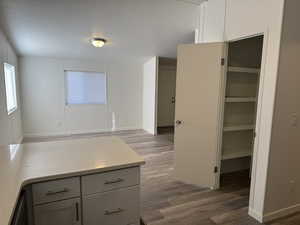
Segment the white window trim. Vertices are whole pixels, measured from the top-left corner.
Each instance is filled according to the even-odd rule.
[[[74,107],[91,106],[106,106],[108,103],[108,79],[107,72],[95,71],[83,70],[65,69],[64,70],[64,84],[65,106],[67,107],[69,106]],[[105,92],[106,97],[105,99],[105,103],[68,103],[68,89],[66,72],[78,72],[95,73],[100,73],[104,74],[105,78],[106,85]]]
[[[5,76],[5,68],[7,64],[8,66],[13,68],[14,70],[13,85],[14,91],[13,95],[14,94],[13,98],[15,99],[15,106],[9,110],[8,111],[7,104],[7,96],[6,97],[6,106],[8,115],[10,115],[15,112],[18,108],[17,90],[16,77],[16,67],[13,65],[9,63],[5,62],[6,63],[3,63],[4,82],[5,82],[5,94],[7,95],[6,89],[6,82],[7,82],[5,78],[6,74]]]

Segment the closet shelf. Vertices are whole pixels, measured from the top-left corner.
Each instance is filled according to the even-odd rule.
[[[224,133],[225,132],[236,131],[253,130],[254,130],[254,125],[225,125],[223,128]]]
[[[260,69],[258,68],[254,68],[238,67],[228,67],[228,71],[231,72],[247,73],[254,74],[258,74],[260,73]]]
[[[251,150],[252,149],[244,149],[242,150],[234,150],[236,151],[231,150],[231,152],[227,153],[223,149],[223,152],[225,152],[222,156],[222,160],[226,160],[239,158],[248,157],[252,155]]]
[[[247,102],[256,102],[256,98],[254,97],[226,97],[225,100],[225,102],[232,103],[237,103],[242,102],[240,103]]]

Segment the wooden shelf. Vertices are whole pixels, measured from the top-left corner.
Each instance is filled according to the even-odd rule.
[[[225,100],[225,102],[232,103],[237,103],[242,102],[240,103],[246,102],[244,103],[249,102],[256,102],[256,98],[254,97],[226,97]]]
[[[235,150],[231,149],[228,153],[224,153],[222,156],[222,160],[226,160],[239,158],[248,157],[252,155],[251,150],[251,149]],[[226,150],[224,151],[223,149],[223,152],[226,152]]]
[[[228,67],[228,71],[231,72],[247,73],[254,74],[259,74],[260,72],[260,68],[254,68],[238,67]]]
[[[254,125],[225,125],[223,128],[224,133],[225,132],[236,131],[253,130],[254,130]]]

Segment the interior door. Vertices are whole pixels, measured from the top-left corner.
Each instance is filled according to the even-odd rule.
[[[224,91],[224,67],[221,59],[224,57],[225,47],[225,43],[208,43],[206,44],[196,44],[180,45],[178,48],[178,55],[176,91],[176,98],[175,117],[176,122],[174,143],[175,145],[175,177],[181,181],[203,187],[207,187],[214,188],[218,187],[218,168],[220,157],[219,142],[221,134],[222,102]]]
[[[176,68],[163,68],[163,67],[159,69],[158,80],[158,110],[157,123],[158,127],[161,127],[174,126],[175,116],[175,105],[176,83]]]

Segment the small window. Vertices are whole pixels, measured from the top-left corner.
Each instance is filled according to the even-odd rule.
[[[65,71],[66,85],[66,104],[106,104],[107,97],[106,94],[106,77],[105,73],[93,72],[85,72]]]
[[[17,100],[16,85],[15,68],[14,66],[7,63],[4,63],[5,84],[6,91],[6,95],[7,111],[9,115],[17,109]]]

